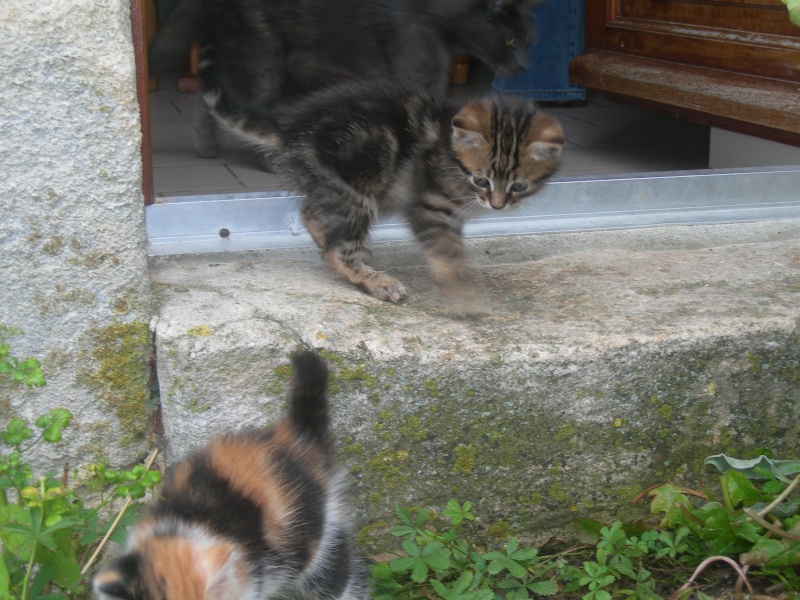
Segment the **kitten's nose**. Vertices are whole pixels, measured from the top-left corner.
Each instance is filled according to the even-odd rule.
[[[504,209],[507,203],[505,196],[502,194],[492,193],[489,202],[490,206],[495,209],[498,210]]]

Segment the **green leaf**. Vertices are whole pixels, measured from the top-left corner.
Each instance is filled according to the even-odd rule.
[[[548,596],[556,595],[559,591],[558,584],[554,581],[550,579],[536,582],[527,585],[526,587],[532,592],[539,595]]]
[[[421,560],[416,560],[411,572],[411,578],[413,582],[419,583],[423,583],[427,578],[429,568],[425,561]]]
[[[792,23],[800,27],[800,0],[782,0],[785,5],[786,3],[789,14],[789,18]]]
[[[781,519],[784,519],[796,515],[800,512],[800,497],[791,501],[785,501],[772,509],[770,513]],[[752,507],[753,511],[760,514],[763,509],[769,505],[765,502],[754,503]]]
[[[786,477],[800,472],[800,460],[773,460],[764,455],[754,459],[743,460],[729,457],[724,454],[717,454],[705,459],[704,464],[714,465],[722,474],[733,468],[749,479],[767,479],[762,469],[766,469],[775,477],[786,483],[791,481]]]
[[[38,598],[43,590],[50,582],[55,569],[54,563],[47,561],[41,561],[39,567],[38,571],[31,584],[29,592],[29,596],[33,598]]]
[[[32,431],[27,427],[26,422],[15,416],[8,424],[5,432],[0,432],[0,439],[7,444],[17,446],[23,441],[32,438]]]
[[[71,534],[67,531],[59,532],[57,542],[58,550],[51,555],[51,560],[55,566],[55,570],[53,574],[53,579],[61,588],[69,589],[78,584],[82,578],[80,571],[80,565],[76,551],[71,542]]]
[[[648,495],[652,497],[650,509],[652,514],[663,512],[664,516],[661,522],[661,527],[671,527],[683,525],[687,525],[688,518],[683,509],[691,510],[692,506],[687,496],[676,486],[672,484],[665,484],[650,491]]]
[[[475,516],[471,513],[472,503],[468,501],[464,503],[463,508],[456,500],[450,500],[448,503],[448,508],[443,511],[443,515],[449,519],[453,525],[457,525],[466,520],[475,520]]]
[[[746,565],[762,566],[770,568],[779,568],[793,566],[800,566],[800,542],[789,540],[783,540],[771,539],[760,537],[750,551],[741,555],[740,560],[741,564]]]
[[[450,566],[450,552],[441,542],[432,542],[423,549],[421,556],[430,567],[437,571],[443,570]]]
[[[763,494],[757,489],[753,485],[742,472],[730,469],[723,474],[725,490],[727,488],[731,504],[737,508],[741,503],[750,506],[756,502],[763,499]]]
[[[55,443],[61,440],[61,430],[68,425],[72,417],[71,413],[64,409],[53,409],[46,415],[42,415],[36,420],[35,425],[40,428],[44,429],[43,438],[46,442]]]
[[[10,597],[10,581],[9,572],[6,566],[5,561],[0,560],[0,598],[5,598]]]
[[[414,524],[412,520],[410,515],[406,509],[400,506],[395,506],[395,512],[397,516],[401,522],[408,526],[413,526]]]

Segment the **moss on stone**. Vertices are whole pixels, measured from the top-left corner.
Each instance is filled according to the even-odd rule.
[[[211,408],[209,404],[199,402],[197,398],[193,397],[188,400],[188,401],[184,406],[186,410],[191,412],[198,413],[202,413],[207,411]]]
[[[746,359],[749,365],[749,373],[754,376],[760,376],[762,369],[762,362],[760,358],[757,354],[751,353],[746,353]]]
[[[272,380],[267,387],[267,392],[273,396],[285,396],[288,385],[294,373],[294,369],[290,363],[285,363],[280,365],[279,365],[272,370]]]
[[[531,372],[507,370],[502,388],[488,383],[485,364],[461,375],[431,377],[417,365],[401,361],[374,368],[363,354],[347,355],[341,364],[360,365],[370,374],[381,373],[368,392],[377,400],[376,410],[362,423],[360,437],[342,442],[342,455],[358,479],[356,505],[365,507],[363,522],[394,521],[393,506],[419,503],[428,508],[444,507],[448,499],[476,502],[476,511],[488,520],[511,522],[519,535],[565,527],[576,514],[633,518],[644,515],[646,508],[632,509],[627,502],[650,484],[670,481],[691,486],[704,479],[704,457],[721,451],[745,457],[748,447],[769,446],[786,457],[799,453],[800,413],[800,341],[794,338],[777,345],[771,340],[750,352],[760,355],[758,365],[769,364],[770,377],[752,373],[740,359],[745,353],[724,347],[643,357],[632,370],[626,357],[609,359],[608,378],[594,387],[586,387],[580,378],[535,374],[537,386],[530,388]],[[556,402],[552,399],[580,397],[591,399],[589,407]],[[372,544],[384,534],[376,529],[370,537]],[[720,423],[720,406],[725,406],[726,422]],[[394,369],[397,376],[384,377],[387,368]],[[708,394],[712,381],[716,394]],[[360,380],[358,393],[364,394]]]
[[[500,540],[504,540],[510,537],[512,533],[512,529],[510,525],[505,521],[500,520],[496,522],[489,526],[488,531],[489,535],[494,538]]]
[[[570,497],[565,488],[564,483],[557,482],[550,485],[548,489],[548,496],[560,503],[564,503],[568,501]]]
[[[657,411],[658,416],[663,419],[669,419],[673,417],[675,412],[672,406],[665,404],[660,407]]]
[[[143,440],[147,433],[147,412],[146,408],[150,395],[148,384],[149,370],[148,362],[152,352],[152,348],[148,324],[139,322],[111,324],[92,332],[92,356],[96,362],[96,368],[89,376],[89,380],[95,384],[99,400],[105,408],[115,414],[119,422],[122,435],[119,442],[124,446]]]
[[[340,381],[359,381],[367,386],[372,386],[376,384],[378,380],[375,376],[369,373],[369,371],[361,365],[357,365],[353,367],[342,367],[339,371],[336,376]]]
[[[333,352],[329,350],[324,350],[324,349],[319,352],[320,356],[327,360],[328,362],[333,363],[337,365],[342,365],[345,361],[344,357]]]
[[[212,329],[209,325],[205,324],[193,326],[187,329],[186,334],[193,337],[206,337],[212,335]]]
[[[423,379],[423,389],[431,396],[435,397],[439,395],[439,386],[435,379],[429,378]]]
[[[468,474],[472,472],[475,467],[477,452],[475,448],[471,445],[459,444],[454,449],[455,458],[453,466],[453,471],[462,474]]]
[[[569,440],[574,436],[576,432],[576,427],[572,424],[565,424],[559,428],[556,434],[556,440],[561,441]]]
[[[406,461],[399,459],[396,452],[386,449],[379,452],[377,456],[366,463],[367,469],[373,474],[377,475],[381,487],[377,489],[391,490],[396,489],[398,486],[405,485],[408,480],[408,473],[401,471],[401,463]]]

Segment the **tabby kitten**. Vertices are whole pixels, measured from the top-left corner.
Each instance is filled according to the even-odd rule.
[[[249,600],[275,598],[295,593],[306,598],[352,600],[369,598],[365,569],[353,552],[353,541],[350,529],[351,513],[346,503],[346,475],[337,467],[329,438],[326,390],[328,377],[326,364],[313,352],[303,352],[293,358],[295,377],[291,388],[289,417],[269,429],[220,436],[173,468],[162,486],[162,497],[132,531],[127,550],[94,576],[93,587],[99,599],[148,600]]]
[[[330,87],[285,110],[266,110],[240,105],[223,89],[212,58],[200,69],[207,91],[206,100],[216,117],[237,133],[259,144],[272,157],[292,188],[305,194],[301,213],[306,227],[332,267],[350,281],[378,299],[397,302],[407,296],[403,284],[386,273],[373,270],[366,262],[369,229],[379,215],[395,211],[405,215],[417,240],[422,243],[436,282],[454,300],[462,298],[467,290],[462,228],[467,217],[479,209],[508,210],[539,190],[557,168],[566,136],[557,120],[540,112],[532,101],[506,98],[482,99],[455,108],[439,97],[413,91],[387,80]]]
[[[347,80],[389,76],[439,94],[445,91],[453,55],[464,52],[487,64],[492,70],[504,73],[518,72],[525,67],[534,33],[532,20],[533,6],[541,0],[177,0],[174,9],[167,15],[148,51],[150,72],[154,74],[177,67],[188,57],[190,43],[199,41],[202,55],[208,47],[214,47],[228,91],[242,102],[269,108],[279,100]],[[193,124],[195,148],[205,157],[216,153],[212,121],[200,105]]]

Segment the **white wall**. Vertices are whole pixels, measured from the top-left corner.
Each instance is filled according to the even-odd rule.
[[[712,127],[711,132],[709,158],[709,168],[769,167],[769,166],[800,165],[800,147],[780,143],[760,138],[726,130]]]

